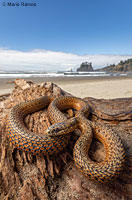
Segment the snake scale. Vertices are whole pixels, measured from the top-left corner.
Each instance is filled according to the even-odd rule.
[[[75,144],[73,151],[73,156],[75,163],[77,167],[84,175],[89,177],[94,180],[102,182],[108,181],[117,176],[122,169],[125,159],[125,152],[121,141],[118,135],[111,129],[108,126],[93,122],[87,119],[89,112],[89,107],[87,103],[83,100],[79,98],[73,97],[60,97],[55,99],[49,96],[44,96],[34,100],[21,103],[13,107],[8,115],[7,132],[9,139],[18,149],[33,153],[34,154],[42,153],[45,155],[49,154],[49,155],[57,153],[63,150],[69,142],[72,132],[77,128],[81,129],[81,134],[79,138]],[[47,130],[45,130],[43,135],[34,133],[28,130],[24,124],[24,120],[25,116],[36,111],[43,109],[43,108],[48,107],[48,112],[49,118],[52,124]],[[89,149],[92,141],[93,136],[103,143],[106,153],[104,161],[100,162],[96,162],[91,160],[88,154]],[[71,108],[76,110],[75,116],[69,119],[60,111]]]

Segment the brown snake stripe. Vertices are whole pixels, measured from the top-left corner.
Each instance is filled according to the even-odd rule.
[[[76,143],[73,151],[73,155],[76,166],[83,172],[83,174],[95,180],[102,182],[107,181],[118,175],[122,168],[124,163],[125,157],[125,152],[119,136],[111,129],[108,126],[97,123],[90,122],[87,118],[89,114],[89,107],[87,103],[80,98],[72,97],[60,97],[53,100],[53,97],[44,96],[34,100],[19,104],[13,107],[10,112],[8,118],[8,122],[7,129],[9,139],[17,148],[28,152],[32,152],[33,154],[42,153],[45,155],[50,154],[50,155],[58,152],[65,148],[69,141],[70,140],[71,132],[77,128],[80,128],[82,133]],[[48,109],[49,118],[53,125],[51,125],[48,129],[44,131],[44,135],[40,134],[36,134],[32,132],[27,129],[24,123],[24,117],[30,113],[37,111],[46,107],[49,106]],[[103,143],[106,152],[106,156],[104,161],[98,163],[93,161],[89,158],[88,153],[92,139],[93,133],[96,138]],[[69,108],[73,108],[77,111],[75,117],[68,119],[61,111]]]

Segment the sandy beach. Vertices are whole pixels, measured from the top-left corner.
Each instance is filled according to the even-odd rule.
[[[132,77],[75,77],[63,77],[51,78],[45,77],[43,78],[26,78],[26,80],[31,80],[35,83],[40,83],[46,81],[53,82],[63,89],[64,90],[78,97],[91,97],[109,99],[113,98],[132,97]],[[7,93],[10,93],[14,87],[13,80],[15,79],[11,78],[1,78],[0,81],[0,95]]]

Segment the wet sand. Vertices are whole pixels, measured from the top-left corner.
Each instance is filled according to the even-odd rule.
[[[78,97],[88,97],[103,98],[108,99],[113,98],[132,97],[132,77],[59,77],[53,78],[49,77],[39,78],[34,77],[32,78],[23,78],[26,80],[30,80],[34,82],[34,83],[49,82],[53,82],[63,89],[64,90]],[[14,87],[13,80],[14,82],[14,78],[0,78],[0,94],[10,93]]]

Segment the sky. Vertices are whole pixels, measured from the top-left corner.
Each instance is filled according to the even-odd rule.
[[[106,66],[113,63],[117,64],[121,60],[125,60],[132,57],[132,11],[131,13],[132,4],[132,0],[51,0],[28,0],[24,1],[18,0],[0,0],[0,70],[33,70],[38,69],[46,71],[65,70],[73,68],[76,69],[83,61],[92,62],[94,68],[98,68]],[[22,6],[21,2],[37,4],[35,6]],[[8,2],[15,3],[20,6],[9,6]]]

